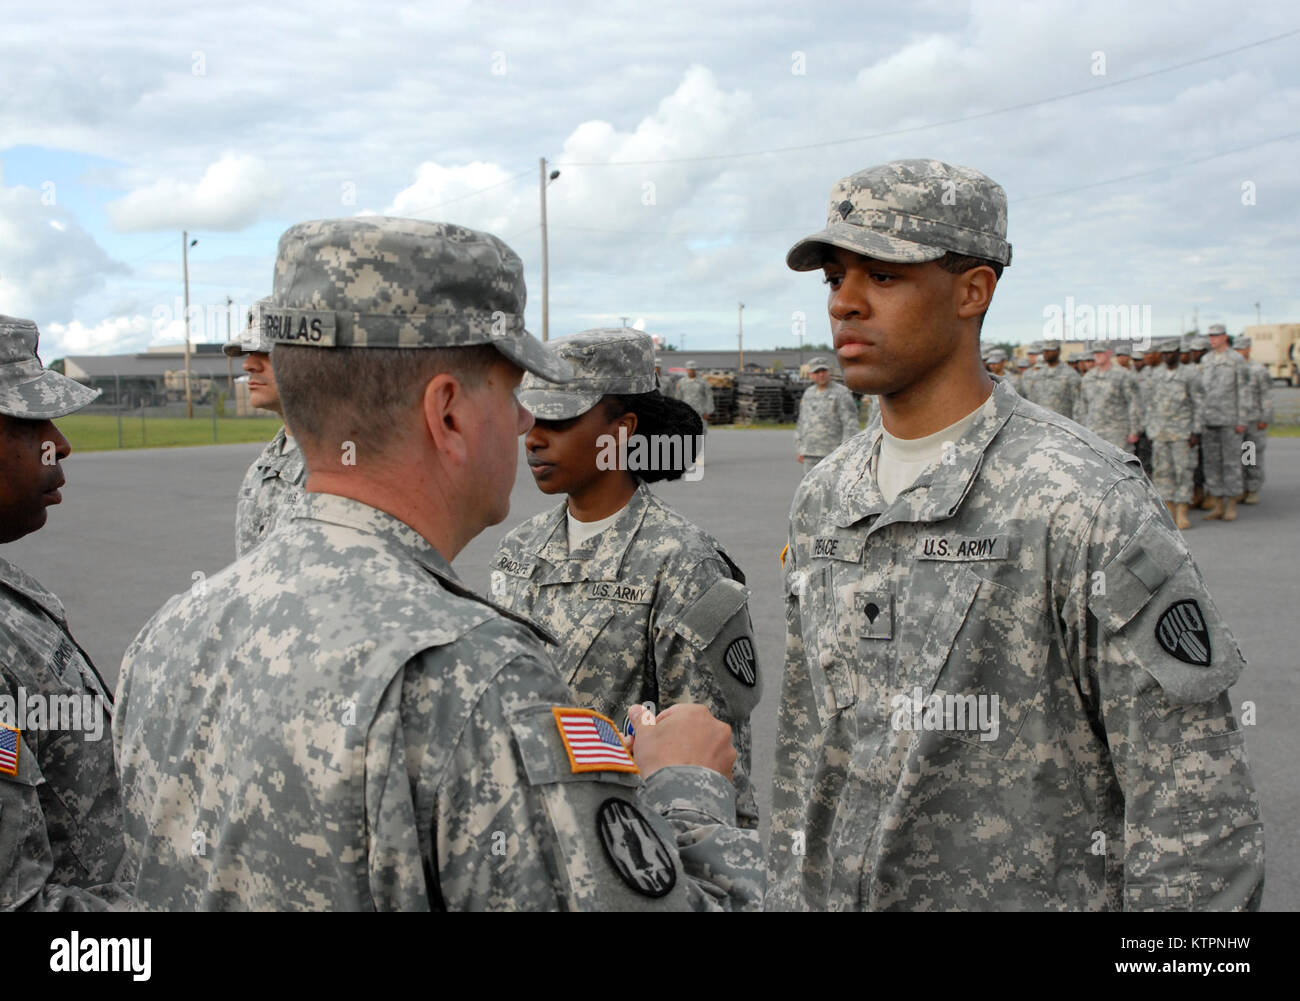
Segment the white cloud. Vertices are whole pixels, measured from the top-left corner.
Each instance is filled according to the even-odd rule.
[[[106,276],[127,270],[109,258],[92,236],[81,227],[71,213],[56,204],[45,204],[41,192],[22,186],[6,187],[0,166],[0,313],[31,318],[39,323],[48,319],[63,319],[72,315],[79,298],[101,286]]]
[[[115,228],[123,232],[190,228],[221,231],[238,230],[256,221],[264,210],[272,205],[282,189],[279,183],[259,158],[246,154],[227,153],[207,168],[198,183],[161,178],[107,205],[108,214]]]

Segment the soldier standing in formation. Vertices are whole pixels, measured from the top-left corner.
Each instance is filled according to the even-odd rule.
[[[794,245],[786,260],[793,270],[824,270],[834,343],[849,387],[881,395],[882,417],[803,478],[794,498],[786,560],[787,652],[778,720],[768,898],[772,909],[1253,909],[1259,906],[1264,874],[1262,826],[1244,744],[1227,693],[1245,663],[1183,541],[1136,463],[1063,418],[992,383],[978,362],[979,329],[999,276],[1010,260],[1004,190],[980,172],[933,161],[908,160],[861,171],[832,187],[826,229]],[[976,702],[1000,714],[1000,726],[975,724]]]
[[[1153,443],[1148,426],[1149,416],[1149,391],[1151,377],[1162,362],[1161,344],[1151,340],[1140,358],[1136,359],[1139,399],[1142,410],[1142,428],[1136,448],[1136,455],[1149,476],[1154,475],[1153,452]]]
[[[366,216],[298,224],[281,236],[267,319],[280,394],[310,471],[305,495],[261,543],[195,591],[172,598],[133,642],[124,658],[114,739],[122,777],[127,848],[138,904],[149,909],[397,910],[722,908],[758,905],[762,889],[758,832],[735,828],[729,729],[700,706],[675,705],[656,720],[635,709],[635,761],[608,719],[576,705],[547,653],[545,634],[461,585],[449,562],[483,529],[506,518],[517,462],[516,439],[532,422],[513,394],[524,370],[558,383],[573,371],[524,330],[523,263],[500,239],[450,224]]]
[[[260,541],[301,495],[306,477],[306,468],[302,453],[287,426],[283,424],[248,470],[241,485],[236,510],[236,557],[241,556]],[[243,358],[242,367],[248,374],[249,400],[251,406],[272,411],[283,417],[283,411],[270,358],[272,343],[265,333],[261,320],[261,311],[267,301],[262,299],[250,313],[244,333],[239,340],[228,342],[223,349],[226,356]]]
[[[714,400],[711,387],[706,381],[697,377],[695,360],[690,360],[686,362],[687,374],[685,378],[679,379],[674,387],[675,398],[687,404],[700,416],[704,426],[704,432],[706,436],[710,417],[714,407]],[[702,468],[704,461],[701,448],[695,455],[697,467]]]
[[[702,432],[702,420],[689,406],[656,393],[650,368],[650,336],[624,328],[586,331],[550,341],[549,347],[574,367],[575,381],[558,387],[534,376],[526,377],[517,396],[535,420],[524,441],[528,464],[540,491],[566,499],[513,529],[503,540],[492,563],[491,595],[507,608],[543,626],[558,638],[557,665],[581,705],[620,718],[627,705],[648,702],[662,710],[679,703],[699,703],[731,727],[738,754],[734,772],[740,825],[755,828],[759,818],[752,785],[750,715],[762,692],[743,574],[716,540],[670,508],[650,490],[648,483],[681,478]],[[637,469],[616,461],[617,454],[665,440],[682,446],[659,453],[653,468]],[[611,447],[621,439],[628,450]]]
[[[71,636],[61,601],[18,567],[0,557],[0,695],[6,700],[0,711],[0,911],[100,911],[127,901],[130,889],[117,884],[124,853],[120,788],[108,732],[113,697],[87,654]],[[48,506],[60,503],[64,477],[59,463],[71,453],[69,443],[51,420],[84,408],[100,394],[61,374],[43,368],[37,353],[39,334],[33,321],[0,315],[0,543],[10,543],[45,526]],[[55,707],[76,705],[72,720],[54,717]],[[45,709],[33,723],[37,704]]]
[[[1030,401],[1055,411],[1068,418],[1073,418],[1080,387],[1081,379],[1071,368],[1060,361],[1060,351],[1061,345],[1059,340],[1042,341],[1043,348],[1041,360],[1032,371],[1032,380],[1025,395]]]
[[[1251,339],[1243,334],[1234,339],[1234,348],[1247,362],[1255,390],[1250,396],[1250,408],[1247,412],[1244,439],[1253,449],[1244,465],[1242,502],[1246,504],[1256,504],[1265,479],[1264,461],[1267,442],[1267,426],[1273,422],[1272,379],[1266,365],[1250,361]]]
[[[1258,407],[1252,402],[1257,391],[1246,360],[1228,347],[1228,336],[1223,324],[1213,324],[1207,331],[1211,350],[1200,360],[1199,371],[1204,397],[1204,428],[1201,441],[1206,497],[1204,519],[1231,522],[1237,518],[1236,506],[1244,488],[1242,445],[1250,416]]]
[[[1074,416],[1075,421],[1091,429],[1101,437],[1123,451],[1133,453],[1141,426],[1141,406],[1135,377],[1129,370],[1112,363],[1112,352],[1102,341],[1093,347],[1093,355],[1096,365],[1081,380],[1079,397]]]
[[[814,384],[806,389],[801,398],[796,434],[797,461],[804,464],[804,476],[827,455],[859,431],[859,410],[851,392],[844,385],[832,381],[830,367],[825,358],[815,356],[809,364]]]
[[[1179,363],[1179,339],[1171,338],[1159,345],[1158,352],[1164,364],[1151,367],[1146,382],[1145,399],[1146,431],[1152,443],[1153,484],[1159,492],[1180,530],[1189,529],[1188,510],[1192,501],[1196,460],[1203,418],[1201,385],[1195,369]]]

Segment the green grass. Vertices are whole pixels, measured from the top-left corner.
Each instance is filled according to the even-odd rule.
[[[121,420],[121,442],[119,446],[117,417],[110,415],[74,415],[57,419],[56,424],[68,439],[74,451],[82,452],[138,448],[172,447],[213,444],[213,423],[210,416],[196,417],[192,420],[184,418],[145,418],[124,416]],[[218,418],[216,442],[221,444],[270,441],[282,423],[276,418]]]
[[[1295,438],[1300,437],[1300,425],[1269,425],[1268,432],[1269,437],[1282,437]]]

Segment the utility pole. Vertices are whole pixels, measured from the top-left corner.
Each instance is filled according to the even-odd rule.
[[[627,322],[630,317],[626,316],[620,316],[620,320],[622,321],[622,325],[625,329],[628,324]]]
[[[1193,314],[1193,329],[1199,333],[1199,307],[1194,307]]]
[[[551,171],[548,177],[546,158],[539,158],[540,202],[540,221],[542,262],[542,341],[549,341],[549,276],[547,214],[547,197],[546,190],[549,183],[560,176],[560,170]]]
[[[233,388],[233,357],[227,354],[228,364],[228,395],[233,402],[234,391]],[[227,335],[227,342],[231,341],[231,313],[232,299],[229,295],[226,297],[227,313],[226,317]]]
[[[1262,322],[1261,317],[1261,305],[1259,302],[1255,302],[1254,305],[1257,315],[1257,325],[1261,325]]]
[[[738,302],[738,343],[739,365],[739,372],[743,374],[744,370],[743,349],[743,316],[744,302]]]
[[[193,419],[193,407],[191,391],[191,369],[190,346],[189,315],[190,302],[189,297],[188,262],[188,249],[190,245],[187,231],[183,231],[182,247],[183,259],[184,293],[184,316],[183,320],[185,332],[184,361],[185,377],[185,394],[187,409],[187,418]]]

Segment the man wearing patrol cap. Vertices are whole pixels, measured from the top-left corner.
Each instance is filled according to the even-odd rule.
[[[1061,363],[1060,354],[1061,344],[1059,340],[1042,341],[1042,358],[1033,370],[1033,378],[1024,394],[1026,398],[1039,405],[1055,411],[1068,418],[1072,418],[1079,391],[1080,378],[1071,368]]]
[[[688,360],[686,364],[687,372],[685,378],[678,380],[675,389],[676,397],[693,408],[706,423],[715,406],[711,388],[706,381],[697,377],[695,360]]]
[[[1227,693],[1245,664],[1179,534],[1135,461],[1054,412],[1017,397],[982,371],[975,345],[998,278],[1009,261],[1005,192],[983,173],[938,162],[912,160],[864,170],[834,186],[827,229],[795,244],[786,261],[794,270],[823,270],[834,341],[849,388],[880,394],[882,417],[804,477],[795,495],[786,560],[787,653],[779,713],[768,894],[772,909],[1064,909],[1257,908],[1263,880],[1262,837],[1253,784]]]
[[[307,475],[302,453],[286,425],[280,428],[246,473],[239,492],[236,515],[236,557],[241,556],[257,543],[292,506],[300,495]],[[263,330],[261,311],[270,300],[262,300],[250,311],[245,329],[240,339],[224,344],[225,355],[243,358],[242,367],[248,375],[249,401],[252,406],[284,415],[270,359],[272,343]]]
[[[1250,360],[1251,340],[1249,336],[1242,334],[1233,339],[1233,349],[1247,361],[1254,389],[1250,397],[1251,405],[1246,415],[1247,419],[1244,441],[1250,444],[1252,453],[1243,468],[1243,494],[1240,501],[1246,504],[1256,504],[1264,481],[1264,454],[1267,443],[1267,427],[1273,420],[1272,379],[1266,366]]]
[[[1028,399],[1029,390],[1037,373],[1044,348],[1043,341],[1030,342],[1026,350],[1027,370],[1022,372],[1018,389],[1021,395]]]
[[[814,384],[806,389],[801,398],[796,433],[797,461],[804,464],[804,476],[828,454],[859,431],[858,408],[851,392],[841,384],[832,381],[830,367],[826,359],[818,355],[808,363]]]
[[[1195,464],[1202,423],[1202,403],[1201,386],[1194,369],[1179,363],[1180,342],[1175,337],[1155,345],[1164,363],[1151,368],[1148,378],[1145,401],[1146,429],[1152,443],[1152,480],[1180,530],[1189,530],[1188,509],[1193,497]]]
[[[1074,419],[1122,451],[1134,453],[1141,426],[1141,405],[1136,380],[1132,372],[1113,363],[1111,342],[1101,341],[1094,344],[1093,353],[1095,365],[1082,379]]]
[[[116,884],[123,854],[120,789],[107,732],[112,696],[90,659],[72,637],[61,600],[13,564],[0,557],[0,910],[100,910],[126,901],[128,888]],[[100,394],[56,372],[44,369],[37,353],[39,334],[33,321],[0,315],[0,544],[14,541],[45,526],[48,506],[60,503],[64,478],[60,465],[72,449],[52,420],[80,410]],[[76,705],[77,718],[70,721],[52,707]],[[34,706],[47,707],[33,723]]]
[[[700,706],[678,705],[638,731],[634,760],[608,718],[577,706],[546,652],[543,633],[461,585],[449,563],[477,533],[507,516],[517,461],[516,439],[532,422],[513,394],[525,369],[550,381],[568,380],[573,370],[524,330],[523,263],[500,239],[455,225],[366,216],[296,224],[281,237],[266,328],[278,338],[272,357],[287,420],[297,436],[309,471],[306,494],[262,542],[195,592],[173,598],[140,633],[124,659],[115,741],[123,780],[127,841],[140,905],[155,909],[620,909],[752,906],[762,897],[758,832],[735,829],[729,730]]]
[[[1236,506],[1244,488],[1242,444],[1252,412],[1256,407],[1257,389],[1245,360],[1228,346],[1228,336],[1224,324],[1212,324],[1207,331],[1211,351],[1200,360],[1199,372],[1204,398],[1204,430],[1201,443],[1207,511],[1203,520],[1235,521],[1237,517]]]

